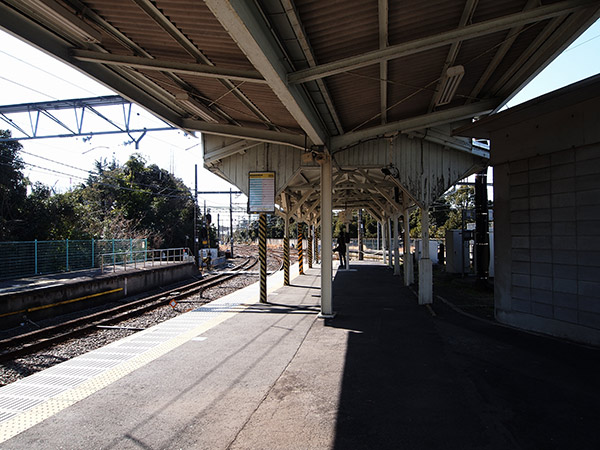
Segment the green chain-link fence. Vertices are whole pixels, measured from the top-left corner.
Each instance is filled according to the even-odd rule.
[[[99,267],[101,254],[124,252],[133,252],[141,250],[147,250],[147,239],[121,239],[95,240],[35,241],[20,241],[0,242],[0,279],[10,279],[28,276],[64,272]]]

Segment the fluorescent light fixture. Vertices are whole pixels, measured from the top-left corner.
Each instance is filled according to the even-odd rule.
[[[179,103],[184,106],[186,110],[187,110],[196,116],[208,122],[217,123],[217,121],[207,112],[203,109],[204,107],[197,102],[187,94],[183,93],[179,94],[176,94],[176,98]]]
[[[100,43],[102,34],[61,4],[53,0],[22,0],[22,3],[30,7],[31,11],[40,18],[46,20],[57,27],[59,30],[63,30],[85,42],[94,43]]]
[[[445,105],[451,102],[464,75],[464,67],[460,65],[449,67],[442,81],[440,89],[437,94],[437,97],[435,102],[435,106],[440,106]]]

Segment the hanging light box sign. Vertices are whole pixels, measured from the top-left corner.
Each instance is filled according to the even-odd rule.
[[[275,172],[249,172],[249,213],[274,213],[275,209]]]

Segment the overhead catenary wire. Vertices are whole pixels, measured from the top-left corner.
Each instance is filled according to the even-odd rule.
[[[64,83],[75,87],[92,95],[96,95],[95,92],[91,91],[76,84],[72,82],[67,79],[60,77],[53,73],[44,69],[41,67],[24,60],[14,55],[0,49],[0,53],[1,53],[20,62],[21,63],[31,67],[52,77]],[[51,98],[55,98],[51,96],[38,91],[35,91]]]
[[[173,195],[153,192],[145,189],[137,189],[124,186],[110,184],[97,181],[92,182],[101,186],[113,188],[117,190],[124,190],[134,192],[149,194],[160,197],[169,198],[187,198],[192,197],[192,193],[186,191],[185,195],[181,189],[182,195]],[[78,179],[84,182],[88,181],[88,179],[80,176],[59,171],[34,164],[33,163],[23,162],[24,165],[49,172],[69,177]],[[0,164],[6,166],[13,167],[12,164],[0,161]],[[172,191],[177,192],[177,189]]]

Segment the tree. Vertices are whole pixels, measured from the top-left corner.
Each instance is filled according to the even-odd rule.
[[[20,216],[23,210],[27,194],[27,180],[22,172],[24,165],[18,154],[22,147],[17,141],[0,141],[0,240],[7,240],[16,239],[18,235],[19,229],[25,226]],[[11,137],[11,132],[0,130],[0,138],[5,139]]]
[[[429,231],[431,237],[440,238],[444,238],[446,230],[459,229],[462,227],[462,210],[474,208],[474,188],[471,186],[461,186],[437,200],[429,211],[429,218],[430,226]],[[414,238],[421,238],[421,210],[418,208],[411,212],[410,219],[410,235]]]
[[[182,180],[172,176],[169,172],[154,165],[147,166],[143,157],[135,154],[122,166],[104,161],[96,161],[96,171],[89,178],[81,193],[81,202],[88,211],[88,217],[92,218],[94,223],[88,222],[87,226],[95,236],[107,238],[139,237],[143,235],[148,237],[153,247],[180,247],[189,244],[189,238],[193,233],[193,223],[194,205],[193,196]]]

